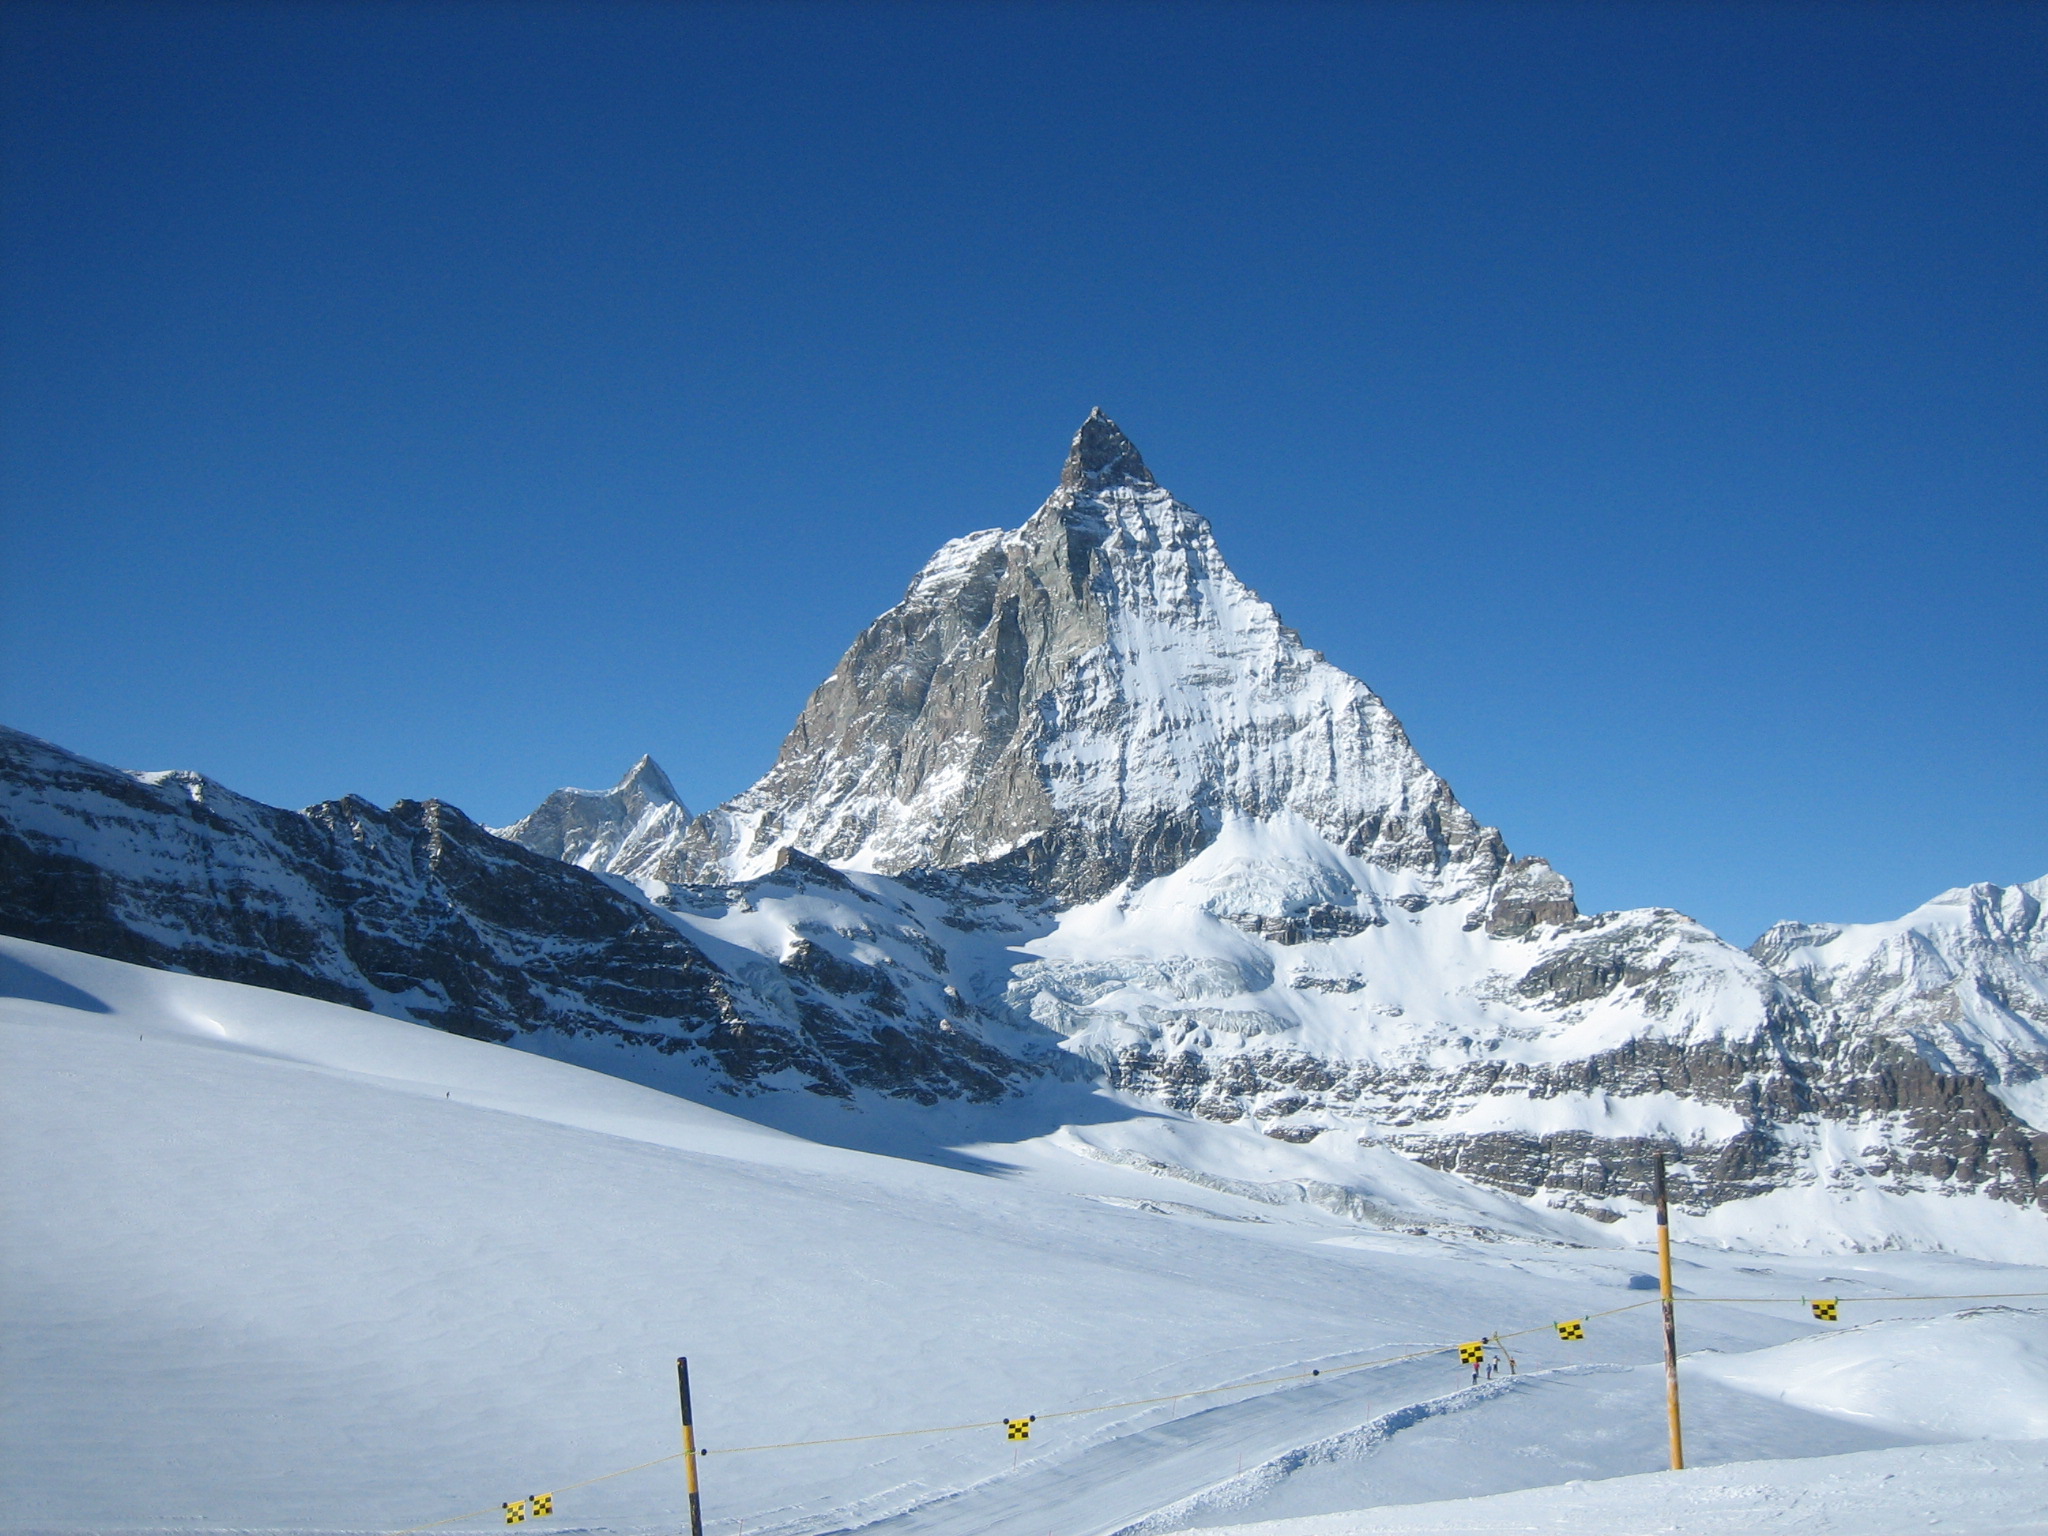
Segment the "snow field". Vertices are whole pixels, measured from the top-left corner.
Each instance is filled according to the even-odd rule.
[[[1229,1536],[1681,1536],[1902,1536],[1908,1532],[1936,1532],[1951,1536],[2037,1536],[2048,1529],[2043,1497],[2048,1488],[2048,1445],[2034,1442],[1923,1446],[1799,1460],[1751,1461],[1723,1467],[1622,1477],[1599,1483],[1572,1482],[1515,1493],[1229,1527]]]
[[[1880,1321],[1743,1355],[1699,1357],[1687,1362],[1688,1375],[1818,1413],[1901,1432],[1956,1439],[2048,1440],[2048,1313],[1999,1305],[1931,1319]]]
[[[1520,1349],[1523,1377],[1481,1385],[1441,1358],[1039,1424],[1021,1447],[992,1430],[741,1455],[728,1448],[1048,1413],[1334,1366],[1624,1303],[1643,1254],[1529,1237],[1474,1241],[1448,1222],[1406,1231],[1086,1156],[1054,1136],[959,1149],[951,1165],[831,1147],[579,1068],[332,1005],[0,940],[1,1131],[8,1170],[0,1372],[6,1527],[18,1530],[398,1530],[670,1454],[675,1447],[674,1356],[692,1357],[711,1531],[1088,1534],[1156,1526],[1163,1510],[1204,1525],[1629,1473],[1658,1460],[1654,1311],[1623,1314],[1572,1347],[1536,1338]],[[1931,1254],[1771,1260],[1682,1249],[1681,1283],[1708,1295],[2048,1289],[2039,1273]],[[1829,1453],[1940,1437],[1717,1383],[1696,1391],[1700,1457]],[[1098,1099],[1070,1133],[1101,1147],[1164,1146],[1253,1175],[1268,1143]],[[674,1529],[682,1483],[674,1462],[569,1494],[557,1504],[562,1529]],[[1717,1309],[1687,1324],[1686,1347],[1749,1352],[1816,1332],[1790,1310]],[[1387,1200],[1427,1195],[1443,1176],[1402,1187],[1389,1164]]]

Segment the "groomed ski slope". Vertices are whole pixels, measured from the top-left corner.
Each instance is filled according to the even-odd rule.
[[[1018,1117],[1073,1129],[913,1158],[846,1150],[582,1069],[332,1005],[0,939],[0,1128],[8,1177],[0,1345],[1,1525],[14,1530],[398,1530],[482,1508],[453,1530],[503,1529],[496,1503],[668,1455],[675,1449],[674,1356],[688,1353],[696,1380],[710,1531],[1081,1535],[1303,1516],[1630,1475],[1662,1464],[1661,1383],[1653,1308],[1596,1320],[1579,1346],[1540,1332],[1517,1342],[1518,1376],[1479,1383],[1442,1353],[1337,1375],[1338,1367],[1638,1302],[1647,1256],[1589,1228],[1590,1248],[1538,1234],[1484,1241],[1438,1212],[1411,1232],[1215,1180],[1163,1179],[1110,1155],[1219,1133],[1073,1090]],[[1786,1396],[1767,1367],[1764,1390],[1697,1373],[1686,1403],[1695,1464],[1909,1450],[1982,1433],[1982,1426],[1870,1420]],[[1680,1283],[1695,1295],[1859,1295],[2048,1290],[2043,1271],[1920,1253],[1781,1259],[1686,1248]],[[673,1530],[682,1498],[674,1460],[563,1495],[539,1529]],[[1688,1308],[1685,1347],[1776,1361],[1822,1330],[1791,1306]],[[1324,1376],[1040,1422],[1022,1445],[998,1429],[743,1454],[730,1448],[1045,1414],[1314,1371]],[[1956,1307],[1901,1303],[1884,1313],[1926,1319]],[[2039,1459],[2015,1470],[2048,1503]],[[1455,1208],[1445,1183],[1407,1191]]]

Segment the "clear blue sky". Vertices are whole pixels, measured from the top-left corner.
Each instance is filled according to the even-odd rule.
[[[1317,647],[1380,690],[1473,810],[1577,879],[1587,905],[1675,904],[1745,943],[1771,919],[1893,916],[1947,885],[2048,872],[2048,20],[2044,6],[1515,5],[37,5],[5,7],[0,719],[128,768],[195,767],[269,802],[438,796],[501,823],[559,784],[602,785],[651,750],[699,808],[759,776],[808,691],[944,538],[1023,519],[1052,487],[1068,435],[1098,403],[1130,430],[1163,482],[1211,517],[1234,564]]]

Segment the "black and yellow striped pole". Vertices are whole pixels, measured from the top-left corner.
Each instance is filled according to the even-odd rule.
[[[1660,1279],[1660,1292],[1664,1339],[1671,1470],[1684,1469],[1680,1411],[1673,1286],[1665,1164],[1664,1153],[1658,1152],[1655,1158],[1655,1191]]]
[[[703,1536],[703,1528],[692,1405],[687,1359],[679,1356],[677,1363],[681,1416],[681,1430],[690,1520],[690,1536]]]

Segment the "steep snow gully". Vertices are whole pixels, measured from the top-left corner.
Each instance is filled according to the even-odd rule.
[[[1973,1530],[2042,1529],[2043,1469],[2048,1243],[2048,882],[1958,889],[1887,925],[1780,924],[1744,953],[1671,909],[1583,914],[1564,875],[1511,851],[1424,763],[1384,700],[1313,651],[1228,569],[1208,521],[1162,488],[1126,436],[1098,411],[1079,430],[1052,496],[1024,522],[946,544],[813,695],[763,780],[695,816],[645,757],[610,791],[561,790],[497,833],[438,801],[273,809],[192,773],[127,773],[0,728],[0,995],[11,1182],[4,1381],[11,1529],[397,1529],[670,1453],[668,1361],[687,1350],[702,1377],[715,1530],[1152,1534],[1267,1519],[1291,1531],[1509,1529],[1643,1530],[1662,1438],[1651,1313],[1634,1309],[1651,1160],[1669,1158],[1680,1210],[1689,1437],[1697,1463],[1754,1467],[1747,1481],[1697,1473],[1664,1529],[1866,1530],[1918,1508],[1890,1483],[1951,1487]],[[677,1470],[667,1463],[563,1496],[575,1528],[669,1529]],[[1042,1413],[1027,1444],[973,1432],[738,1456],[730,1448]],[[1515,1373],[1473,1382],[1438,1346],[1526,1325]],[[1484,1497],[1577,1479],[1619,1479],[1531,1503],[1525,1528]],[[1807,1293],[1856,1297],[1833,1330],[1795,1304]],[[1816,1498],[1880,1524],[1812,1525]],[[1600,1319],[1581,1345],[1548,1329],[1573,1315]],[[1905,1299],[2011,1295],[2010,1310]],[[1990,1467],[2033,1502],[1975,1487]]]

